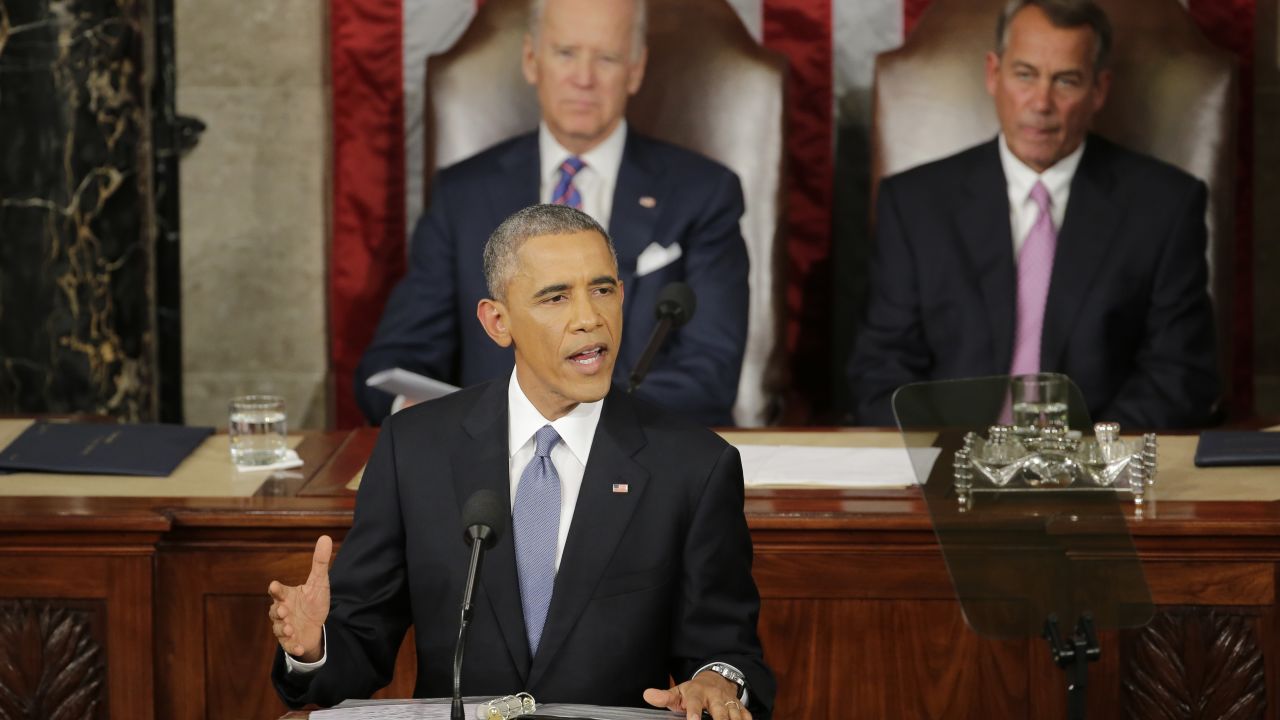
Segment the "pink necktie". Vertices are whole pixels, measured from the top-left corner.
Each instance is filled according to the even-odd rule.
[[[1051,199],[1044,185],[1037,180],[1029,195],[1039,208],[1038,218],[1027,235],[1018,259],[1017,296],[1017,310],[1013,357],[1010,371],[1011,375],[1038,373],[1041,369],[1040,353],[1044,314],[1049,287],[1057,238],[1050,209]]]

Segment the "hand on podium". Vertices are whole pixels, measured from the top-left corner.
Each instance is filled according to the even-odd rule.
[[[329,567],[332,553],[332,539],[325,534],[317,540],[309,576],[303,585],[289,586],[273,580],[267,590],[273,601],[268,612],[275,637],[285,652],[304,662],[316,662],[323,657],[323,627],[330,605]]]
[[[738,700],[738,687],[714,672],[703,671],[688,681],[666,690],[651,688],[644,691],[643,699],[652,706],[666,708],[676,713],[683,712],[689,720],[698,720],[704,711],[715,720],[751,720],[751,714]]]

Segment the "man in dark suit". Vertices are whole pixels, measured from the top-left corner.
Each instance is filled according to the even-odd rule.
[[[540,701],[668,707],[695,717],[705,709],[718,720],[768,716],[775,684],[763,659],[756,628],[760,600],[751,575],[752,547],[743,512],[743,484],[739,453],[710,431],[609,387],[622,329],[623,284],[609,237],[589,216],[565,206],[539,205],[518,212],[496,229],[483,254],[491,295],[476,306],[480,323],[493,343],[514,348],[516,370],[506,377],[394,414],[384,425],[360,485],[354,523],[329,578],[330,539],[318,541],[310,579],[299,587],[270,584],[272,629],[281,646],[272,674],[279,694],[291,706],[366,697],[389,681],[406,627],[416,628],[417,696],[449,696],[457,616],[468,566],[460,508],[478,490],[489,489],[512,504],[512,527],[487,554],[477,592],[461,686],[468,695],[492,696],[527,691]]]
[[[701,156],[630,131],[624,118],[626,100],[640,88],[645,66],[644,3],[637,0],[547,0],[533,3],[530,35],[526,36],[523,65],[527,80],[536,87],[543,119],[538,131],[500,144],[437,174],[430,206],[414,231],[408,272],[391,294],[376,334],[356,371],[355,388],[360,405],[370,421],[378,422],[394,409],[392,396],[364,384],[372,374],[396,366],[464,386],[506,375],[513,363],[510,351],[491,344],[467,317],[477,301],[486,296],[479,252],[492,229],[515,210],[540,202],[565,203],[583,210],[611,229],[618,250],[621,278],[628,288],[627,341],[619,350],[616,377],[623,382],[635,366],[655,324],[654,312],[659,291],[670,281],[686,281],[696,294],[699,307],[691,322],[670,336],[638,394],[707,425],[730,425],[746,340],[748,305],[748,259],[738,223],[744,209],[740,182],[731,171]]]
[[[1209,421],[1218,393],[1214,327],[1207,290],[1205,184],[1180,170],[1087,133],[1090,118],[1103,106],[1109,85],[1110,26],[1103,11],[1089,0],[1031,0],[1008,4],[998,23],[998,48],[987,56],[986,84],[995,101],[1002,133],[994,140],[882,181],[877,208],[877,245],[869,310],[848,367],[859,423],[892,425],[891,395],[898,386],[917,381],[1042,372],[1064,372],[1079,386],[1092,418],[1146,428],[1195,426]]]

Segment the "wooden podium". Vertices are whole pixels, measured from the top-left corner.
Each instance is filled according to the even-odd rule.
[[[52,710],[73,703],[96,703],[95,717],[185,719],[274,718],[285,714],[267,679],[273,651],[265,590],[270,579],[301,580],[307,573],[315,537],[325,532],[340,540],[350,523],[355,494],[348,488],[370,453],[376,430],[306,435],[297,449],[307,463],[300,470],[271,476],[244,497],[55,497],[56,477],[22,479],[27,496],[15,496],[12,475],[0,506],[0,653],[23,666],[22,675],[0,675],[8,690]],[[755,546],[754,573],[763,598],[760,631],[779,686],[775,718],[1064,718],[1062,675],[1039,639],[996,641],[979,638],[965,624],[918,488],[894,490],[748,490],[746,511]],[[1276,468],[1196,470],[1189,462],[1195,438],[1161,438],[1162,472],[1144,517],[1128,520],[1156,606],[1155,620],[1143,629],[1102,634],[1103,660],[1090,666],[1089,718],[1189,717],[1214,718],[1275,717],[1280,704],[1280,619],[1275,598],[1280,549],[1280,475]],[[734,442],[864,445],[892,441],[893,434],[797,432],[734,433]],[[405,645],[395,681],[381,696],[408,697],[413,689],[413,653]]]

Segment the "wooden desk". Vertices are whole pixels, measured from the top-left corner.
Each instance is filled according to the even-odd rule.
[[[272,718],[284,713],[267,680],[272,651],[265,588],[270,579],[301,580],[307,572],[315,536],[326,532],[340,540],[350,524],[355,495],[346,487],[368,456],[376,433],[308,435],[299,450],[308,461],[302,479],[267,483],[250,498],[1,498],[0,507],[0,642],[9,653],[39,637],[49,658],[90,657],[71,685],[100,700],[98,717],[157,718]],[[1062,718],[1064,681],[1040,639],[986,640],[966,628],[919,490],[897,490],[750,490],[745,507],[755,546],[755,574],[763,599],[760,627],[767,655],[779,678],[777,718]],[[1129,521],[1157,607],[1156,621],[1143,630],[1102,634],[1104,658],[1090,667],[1090,718],[1276,717],[1280,671],[1276,578],[1280,552],[1280,504],[1270,500],[1158,500],[1141,519]],[[403,652],[396,679],[383,696],[408,696],[413,689],[412,652]],[[821,441],[858,443],[858,432],[846,432]],[[45,618],[53,618],[72,630],[57,636]],[[1280,471],[1254,470],[1272,478],[1280,485]]]

